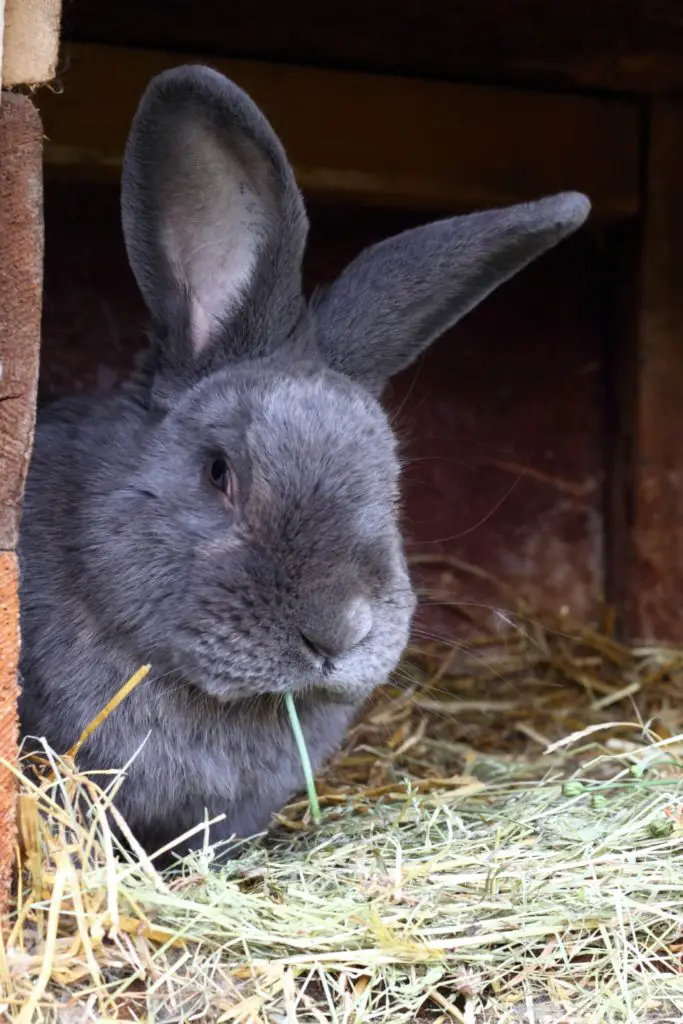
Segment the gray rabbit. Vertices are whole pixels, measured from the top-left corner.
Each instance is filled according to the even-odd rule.
[[[583,195],[569,193],[506,209],[441,220],[369,247],[308,304],[302,296],[301,267],[307,232],[306,212],[283,148],[261,112],[238,87],[210,68],[192,66],[165,72],[152,81],[137,111],[126,148],[122,184],[122,220],[129,261],[151,317],[150,346],[132,380],[121,391],[59,400],[41,414],[27,487],[21,537],[23,655],[22,730],[65,752],[136,668],[151,661],[152,673],[105,721],[82,749],[79,762],[86,769],[129,768],[117,802],[141,844],[152,851],[210,816],[226,815],[212,830],[212,842],[259,832],[304,782],[282,697],[294,692],[314,769],[335,751],[359,706],[395,667],[407,641],[415,603],[398,528],[399,462],[394,435],[378,400],[384,385],[489,293],[585,222],[591,204]]]

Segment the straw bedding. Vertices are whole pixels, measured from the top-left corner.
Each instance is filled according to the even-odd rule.
[[[571,628],[566,621],[543,621],[519,607],[505,616],[506,628],[459,646],[430,641],[408,652],[396,679],[379,693],[317,784],[323,821],[313,826],[307,799],[300,798],[282,812],[271,835],[243,844],[241,855],[222,871],[210,870],[210,848],[163,876],[140,851],[117,856],[106,813],[118,779],[80,775],[71,758],[44,751],[38,781],[20,772],[21,863],[9,926],[0,950],[0,1011],[18,1023],[112,1021],[368,1022],[534,1022],[538,1024],[680,1022],[683,1011],[683,651],[624,647],[605,634]]]

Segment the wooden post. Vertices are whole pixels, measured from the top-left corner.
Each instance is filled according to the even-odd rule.
[[[43,268],[42,177],[42,122],[30,98],[3,91],[0,96],[0,759],[11,764],[16,760],[18,733],[17,711],[19,647],[19,574],[16,554],[22,498],[33,438],[40,343]],[[0,80],[3,86],[34,85],[50,80],[54,76],[58,47],[61,0],[0,0]],[[0,764],[0,917],[4,911],[15,848],[15,786],[13,773]]]
[[[16,703],[19,642],[18,575],[15,549],[17,544],[21,501],[32,443],[39,356],[42,288],[43,233],[42,226],[42,126],[36,109],[27,97],[3,92],[0,103],[0,551],[0,758],[11,763],[16,757],[17,727]],[[0,765],[0,907],[7,887],[14,845],[14,787],[12,774]]]
[[[625,632],[632,638],[683,643],[683,99],[658,97],[651,105],[645,205],[632,347],[624,335],[623,400],[626,408],[621,429],[624,475],[622,517],[627,543],[615,545],[612,558],[622,562],[613,569],[621,578]]]
[[[0,16],[4,7],[4,58],[2,64],[2,83],[5,88],[20,85],[36,85],[50,80],[55,76],[59,47],[59,36],[61,9],[61,0],[0,0]]]

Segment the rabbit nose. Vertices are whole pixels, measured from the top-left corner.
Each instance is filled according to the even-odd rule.
[[[369,601],[362,596],[349,601],[340,611],[322,616],[313,623],[307,624],[300,630],[304,644],[317,655],[327,659],[336,659],[347,653],[360,644],[370,633],[373,623],[372,613]]]

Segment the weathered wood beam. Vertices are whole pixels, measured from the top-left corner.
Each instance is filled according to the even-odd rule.
[[[50,81],[54,76],[58,61],[60,20],[62,0],[0,0],[0,41],[4,35],[1,79],[3,87],[12,87],[20,85],[37,85]]]
[[[283,139],[304,191],[336,198],[447,209],[503,204],[565,189],[580,189],[591,197],[597,215],[617,219],[635,213],[639,204],[640,109],[637,104],[624,101],[526,92],[252,62],[187,57],[183,55],[75,44],[67,48],[62,94],[43,92],[38,98],[47,137],[46,158],[49,169],[92,176],[118,175],[126,136],[137,102],[151,77],[165,68],[192,60],[206,61],[236,80],[260,104]]]
[[[167,0],[163,4],[133,0],[101,0],[69,4],[64,26],[68,40],[202,52],[248,58],[415,75],[454,80],[470,80],[548,88],[589,88],[635,93],[672,91],[683,88],[683,23],[680,0],[563,0],[463,0],[425,3],[419,0],[290,0],[285,8],[274,0],[217,0]]]
[[[626,407],[632,414],[625,418],[623,429],[628,453],[623,517],[631,544],[621,552],[626,631],[644,639],[683,642],[683,257],[683,99],[654,99],[651,109],[646,204],[640,267],[639,308],[634,326],[635,344],[629,357],[629,344],[625,345],[625,359],[633,362],[624,374]]]
[[[0,758],[12,764],[17,754],[17,679],[19,648],[18,568],[15,551],[18,535],[21,501],[33,438],[40,341],[43,257],[42,194],[42,129],[38,115],[29,98],[4,92],[0,98]],[[11,772],[0,764],[0,917],[7,894],[14,852],[15,781]]]

